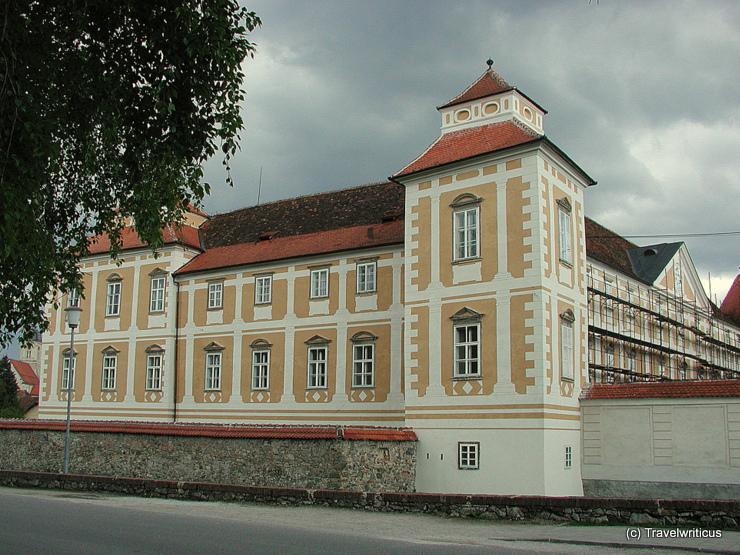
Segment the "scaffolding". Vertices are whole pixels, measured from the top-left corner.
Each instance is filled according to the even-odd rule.
[[[665,381],[699,379],[740,379],[740,331],[727,324],[696,303],[662,290],[644,285],[636,285],[634,281],[589,266],[587,275],[588,291],[588,322],[589,378],[591,382],[608,383],[635,381]]]

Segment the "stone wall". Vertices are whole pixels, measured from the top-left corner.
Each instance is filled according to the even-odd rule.
[[[414,491],[416,446],[412,432],[392,431],[332,428],[246,428],[228,427],[125,425],[123,433],[111,425],[91,426],[76,422],[71,435],[70,450],[70,472],[77,474],[227,484],[282,488],[346,489],[360,491]],[[60,473],[63,462],[64,433],[57,423],[27,429],[0,426],[0,469]],[[397,434],[406,439],[393,439]]]
[[[190,500],[240,502],[256,502],[286,505],[319,505],[375,511],[427,513],[446,516],[490,520],[527,520],[590,524],[618,524],[640,526],[661,526],[687,528],[703,528],[731,530],[740,528],[740,502],[716,500],[656,500],[611,498],[424,494],[426,493],[375,493],[316,489],[276,488],[153,480],[9,471],[0,470],[0,486],[105,492],[118,494]]]

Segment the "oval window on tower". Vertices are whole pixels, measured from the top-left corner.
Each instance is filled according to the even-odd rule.
[[[491,103],[486,104],[483,108],[484,113],[488,115],[495,114],[499,111],[499,104],[495,102],[491,102]]]
[[[470,117],[470,111],[466,109],[462,109],[464,110],[459,110],[455,115],[456,121],[460,122],[462,121],[466,121],[471,118]]]

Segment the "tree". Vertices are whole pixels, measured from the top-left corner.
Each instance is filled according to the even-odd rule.
[[[6,355],[0,361],[0,418],[23,418],[23,412],[20,406],[18,396],[18,386],[11,368],[10,361]]]
[[[25,341],[48,324],[42,310],[54,291],[80,287],[81,277],[77,262],[86,254],[90,235],[109,234],[114,258],[120,250],[120,229],[133,218],[140,238],[155,248],[161,244],[161,230],[182,220],[184,207],[200,202],[211,186],[203,181],[202,162],[220,152],[226,169],[238,148],[238,135],[243,125],[239,107],[244,98],[242,62],[254,55],[255,46],[247,37],[262,22],[235,0],[4,0],[0,5],[0,347],[8,343],[15,332]]]

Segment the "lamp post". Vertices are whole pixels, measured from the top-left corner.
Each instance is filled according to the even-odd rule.
[[[74,333],[80,322],[81,308],[77,306],[68,306],[65,310],[65,316],[67,324],[71,331],[69,357],[67,377],[67,397],[66,426],[64,446],[64,474],[68,474],[69,464],[69,449],[70,429],[71,401],[73,393],[73,389],[72,384],[76,373],[76,369],[74,349]]]

